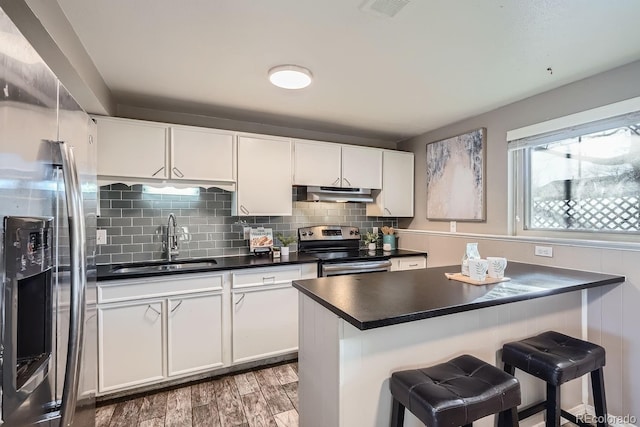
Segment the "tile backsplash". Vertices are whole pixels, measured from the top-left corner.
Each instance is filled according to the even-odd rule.
[[[328,224],[358,226],[363,233],[384,225],[397,227],[397,218],[367,217],[365,203],[333,203],[296,201],[298,188],[292,187],[293,216],[239,217],[231,215],[231,192],[215,188],[205,189],[200,187],[198,195],[151,194],[145,191],[142,185],[114,184],[100,187],[100,201],[101,215],[98,219],[97,228],[107,230],[107,244],[98,246],[96,261],[100,264],[163,260],[162,244],[164,230],[171,212],[176,216],[180,237],[180,258],[213,257],[249,254],[248,240],[243,238],[243,226],[257,227],[261,226],[273,228],[274,234],[295,235],[299,227]]]

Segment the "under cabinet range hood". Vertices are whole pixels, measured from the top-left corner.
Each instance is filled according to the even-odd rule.
[[[306,201],[329,202],[354,202],[369,203],[374,201],[371,193],[371,189],[354,188],[328,187],[306,186],[307,194]]]

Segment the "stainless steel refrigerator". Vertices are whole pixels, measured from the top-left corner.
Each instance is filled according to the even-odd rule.
[[[3,427],[72,425],[78,427],[94,426],[95,414],[95,387],[97,383],[97,336],[95,270],[95,235],[97,199],[95,125],[37,54],[4,12],[0,8],[0,218],[2,225],[0,252],[0,386],[0,423]]]

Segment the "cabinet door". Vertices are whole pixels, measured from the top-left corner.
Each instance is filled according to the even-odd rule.
[[[235,210],[238,216],[275,215],[292,215],[291,147],[290,139],[273,139],[258,137],[243,137],[238,137],[238,151],[237,190],[235,194]]]
[[[234,181],[234,160],[233,135],[200,128],[176,127],[171,129],[171,178],[177,180]]]
[[[149,122],[121,119],[97,118],[98,126],[98,166],[97,175],[104,176],[166,179],[169,175],[166,162],[167,154],[167,140],[168,126]]]
[[[322,186],[340,186],[341,176],[341,146],[336,144],[312,141],[304,141],[296,140],[294,143],[294,185]]]
[[[342,146],[342,187],[380,189],[382,188],[382,149],[354,147],[350,146]]]
[[[222,366],[222,294],[169,299],[168,310],[168,375],[182,374],[215,367]]]
[[[232,333],[232,359],[235,363],[268,357],[297,350],[298,344],[298,291],[291,286],[287,287],[255,290],[243,292],[234,292],[232,300],[233,304]]]
[[[139,304],[118,306],[98,309],[99,353],[99,391],[103,392],[121,388],[125,388],[158,380],[163,378],[163,373],[162,302],[152,302]]]

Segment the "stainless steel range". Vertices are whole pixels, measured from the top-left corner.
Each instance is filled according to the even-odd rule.
[[[358,227],[328,225],[298,228],[299,252],[312,255],[320,260],[318,271],[319,277],[376,272],[389,271],[391,266],[390,255],[377,251],[368,251],[360,248],[360,233]]]

